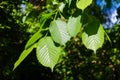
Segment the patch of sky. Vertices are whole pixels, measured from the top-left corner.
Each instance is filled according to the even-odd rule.
[[[22,12],[24,13],[26,9],[26,5],[24,1],[22,1],[22,4],[20,6]]]
[[[103,13],[106,14],[105,19],[107,21],[103,23],[104,28],[111,28],[120,22],[120,18],[117,18],[118,14],[117,11],[119,7],[120,9],[120,0],[96,0],[96,5],[100,7]]]

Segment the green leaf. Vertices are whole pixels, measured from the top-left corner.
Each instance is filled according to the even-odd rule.
[[[79,17],[70,17],[68,21],[67,28],[69,34],[73,37],[75,37],[79,32],[82,25],[82,23],[80,23],[81,16],[77,16]]]
[[[102,47],[102,46],[104,42],[104,30],[101,24],[100,25],[98,21],[94,21],[90,23],[85,27],[85,28],[82,35],[82,40],[84,44],[86,47],[86,48],[90,49],[94,51],[95,54],[96,52],[96,50],[101,47]]]
[[[41,24],[46,20],[50,18],[54,13],[55,12],[51,12],[49,13],[43,12],[41,15],[40,20],[40,24]]]
[[[112,45],[112,42],[110,38],[106,32],[107,31],[103,31],[105,32],[105,37],[107,38],[111,45]]]
[[[36,44],[33,45],[29,48],[23,51],[20,56],[18,60],[15,62],[13,70],[17,68],[24,59],[29,55],[31,51],[35,48]]]
[[[78,0],[76,4],[78,8],[83,10],[87,7],[92,3],[92,0],[79,0],[79,2]]]
[[[40,28],[41,30],[48,18],[49,20],[50,18],[54,13],[54,12],[47,13],[43,12],[40,17],[40,25],[41,27]]]
[[[30,12],[29,10],[24,17],[23,15],[23,20],[22,18],[23,23],[30,23],[31,21],[31,23],[35,21],[36,19],[37,16],[38,18],[38,12],[36,10],[32,10],[32,8]]]
[[[33,45],[41,36],[42,38],[42,33],[41,35],[40,31],[37,32],[30,38],[25,46],[25,49],[27,49]]]
[[[62,45],[66,45],[65,44],[70,38],[70,36],[67,32],[67,28],[66,30],[67,25],[66,22],[65,22],[60,19],[52,21],[49,28],[50,30],[51,35],[54,41]]]
[[[70,7],[72,0],[66,0],[66,1],[69,5],[69,7]]]
[[[59,48],[57,48],[54,44],[52,39],[50,38],[52,37],[44,37],[46,38],[42,38],[38,43],[37,49],[36,50],[37,54],[37,58],[38,60],[43,66],[50,67],[53,72],[54,65],[55,66],[57,63],[59,58],[60,52]]]
[[[24,24],[25,22],[27,19],[27,18],[30,13],[29,11],[25,16],[23,16],[22,21]]]
[[[65,6],[65,3],[61,2],[59,5],[59,9],[62,13]]]
[[[72,0],[69,0],[69,7],[71,4]]]

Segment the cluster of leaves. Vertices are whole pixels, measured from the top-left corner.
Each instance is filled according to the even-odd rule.
[[[50,67],[52,71],[56,64],[61,61],[61,57],[59,56],[63,56],[65,52],[64,49],[66,45],[67,42],[70,41],[71,38],[76,38],[74,37],[78,36],[83,39],[82,40],[81,43],[83,43],[87,49],[89,49],[93,50],[94,54],[96,54],[96,50],[102,46],[104,42],[104,34],[105,32],[103,28],[98,19],[93,16],[89,15],[86,10],[88,10],[85,8],[87,8],[92,4],[93,0],[86,0],[88,1],[82,0],[75,1],[73,0],[66,0],[63,2],[56,0],[47,0],[47,2],[46,6],[42,7],[44,10],[42,13],[38,14],[38,17],[35,18],[35,15],[34,17],[35,23],[37,18],[37,23],[34,24],[32,25],[36,26],[35,24],[39,27],[38,31],[29,39],[24,49],[19,58],[15,63],[14,65],[14,69],[27,57],[34,48],[36,48],[36,53],[38,61],[44,66],[49,67]],[[27,22],[27,24],[33,23],[34,22],[31,18],[30,20],[31,15],[30,17],[31,10],[30,13],[28,11],[28,15],[25,16],[23,22]],[[67,8],[71,7],[72,2],[76,4],[74,8],[75,9],[68,10],[68,12],[70,11],[73,13],[69,13],[69,17],[68,15],[66,18],[64,9]],[[76,13],[77,10],[82,10],[76,15],[77,11]],[[36,12],[36,9],[33,11],[32,12]],[[72,11],[72,10],[76,10],[76,11]],[[37,10],[37,11],[41,11],[39,10]],[[74,15],[75,13],[75,17]],[[53,6],[50,6],[51,5]]]

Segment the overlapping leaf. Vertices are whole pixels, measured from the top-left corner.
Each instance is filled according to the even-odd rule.
[[[44,37],[46,38],[42,38],[38,43],[37,49],[36,50],[37,54],[37,58],[40,63],[44,66],[49,67],[53,70],[54,66],[56,65],[59,58],[60,53],[59,55],[60,51],[59,48],[55,46],[52,39],[50,38],[52,37]]]
[[[56,20],[55,20],[51,22],[50,27],[50,32],[52,37],[54,41],[62,45],[66,45],[64,44],[70,39],[70,35],[67,33],[67,28],[66,30],[67,25],[66,22],[65,22],[60,19]]]
[[[80,1],[76,1],[78,2],[76,3],[78,8],[83,10],[87,7],[92,3],[92,0],[78,0]]]
[[[93,50],[96,54],[96,50],[101,47],[102,47],[102,46],[104,42],[104,30],[101,24],[100,25],[98,21],[94,21],[90,23],[85,27],[85,28],[82,35],[82,40],[84,44],[87,48]]]
[[[68,21],[67,28],[69,34],[73,37],[75,37],[78,33],[79,32],[82,25],[81,21],[80,23],[81,16],[77,16],[79,17],[70,17]]]

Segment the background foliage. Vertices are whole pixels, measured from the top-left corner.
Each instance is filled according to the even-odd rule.
[[[19,0],[14,1],[10,0],[5,0],[0,2],[0,80],[37,80],[41,79],[46,80],[89,80],[87,79],[94,80],[119,80],[120,68],[119,70],[120,64],[120,54],[119,56],[120,51],[119,44],[120,37],[119,16],[119,0],[102,0],[101,4],[97,4],[101,1],[99,0],[68,0],[39,0],[41,1],[33,0],[27,0],[29,1]],[[116,2],[116,5],[112,4]]]

